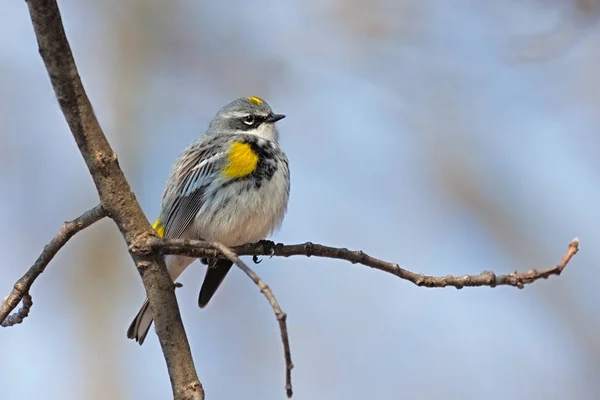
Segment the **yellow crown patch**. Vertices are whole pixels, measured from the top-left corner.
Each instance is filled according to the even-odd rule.
[[[253,103],[257,105],[259,105],[263,103],[263,100],[257,97],[250,96],[252,97],[248,97],[248,101],[249,100]]]

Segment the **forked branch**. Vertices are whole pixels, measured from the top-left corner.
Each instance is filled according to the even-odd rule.
[[[93,224],[106,216],[104,209],[99,205],[71,221],[65,222],[57,234],[44,248],[42,252],[30,269],[16,282],[9,296],[4,300],[0,306],[0,321],[3,327],[11,326],[22,322],[28,314],[32,304],[32,300],[29,292],[33,283],[46,268],[50,262],[62,247],[77,233]],[[23,300],[23,307],[13,315],[8,316],[17,306]]]
[[[26,0],[40,53],[62,112],[93,180],[102,206],[110,218],[115,222],[128,246],[133,248],[137,242],[145,242],[146,238],[155,235],[119,165],[117,157],[105,136],[81,81],[63,25],[61,16],[56,0]],[[197,375],[174,291],[175,287],[165,266],[164,258],[156,255],[129,252],[142,279],[154,318],[154,325],[165,359],[175,400],[204,400],[204,392]]]
[[[553,275],[560,275],[572,258],[579,250],[579,239],[573,239],[558,265],[539,271],[533,268],[526,272],[515,272],[501,276],[489,271],[476,275],[434,277],[416,273],[402,268],[398,265],[372,257],[360,250],[356,251],[326,246],[309,242],[292,245],[276,244],[271,241],[264,241],[231,249],[221,243],[179,239],[159,239],[155,237],[148,237],[145,243],[140,240],[129,249],[134,254],[176,254],[200,258],[211,257],[224,257],[236,264],[257,285],[272,307],[279,325],[284,351],[286,370],[286,395],[292,397],[291,372],[293,368],[286,321],[287,315],[283,312],[271,290],[248,265],[238,257],[243,255],[288,257],[295,256],[319,257],[345,260],[355,264],[360,264],[386,272],[419,286],[440,288],[450,286],[459,289],[466,287],[494,286],[506,285],[521,288],[540,279],[545,279]],[[50,261],[72,236],[104,217],[106,213],[101,206],[97,206],[76,219],[65,223],[57,235],[46,247],[38,259],[30,269],[16,284],[12,292],[0,308],[0,320],[3,326],[10,326],[21,322],[27,315],[32,304],[29,291],[33,283],[45,269]],[[10,312],[15,309],[22,299],[24,306],[16,313],[9,316]]]

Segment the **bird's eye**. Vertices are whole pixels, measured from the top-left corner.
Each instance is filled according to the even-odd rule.
[[[248,125],[250,125],[254,124],[255,120],[255,118],[253,115],[249,114],[247,115],[246,115],[242,118],[244,123]]]

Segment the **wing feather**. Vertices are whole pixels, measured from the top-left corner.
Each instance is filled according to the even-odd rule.
[[[220,151],[213,146],[202,145],[201,143],[195,143],[186,148],[173,167],[169,181],[175,183],[166,188],[163,196],[161,218],[164,225],[166,238],[180,238],[192,222],[205,201],[204,196],[206,189],[213,181],[226,162],[227,153]]]

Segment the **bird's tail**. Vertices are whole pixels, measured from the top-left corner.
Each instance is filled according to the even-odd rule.
[[[199,295],[198,304],[200,308],[204,308],[208,303],[221,284],[233,264],[230,260],[218,259],[214,263],[210,261],[207,270]]]
[[[127,338],[136,340],[141,345],[142,345],[148,333],[153,320],[153,316],[149,304],[148,299],[146,298],[140,310],[130,325],[127,331]],[[166,256],[166,264],[172,279],[175,280],[195,259],[193,258],[182,256]]]

